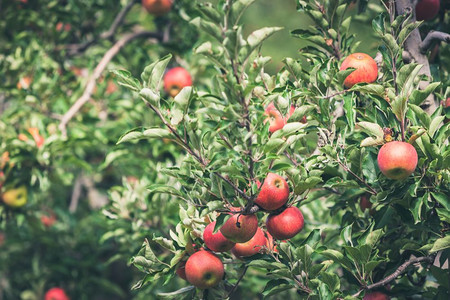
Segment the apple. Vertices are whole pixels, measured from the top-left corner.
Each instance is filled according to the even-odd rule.
[[[27,200],[27,189],[24,185],[14,189],[10,189],[5,191],[2,196],[3,200],[3,202],[9,206],[14,208],[18,208],[23,206],[26,204]]]
[[[57,220],[55,215],[54,214],[54,213],[49,214],[51,215],[42,215],[40,218],[42,224],[46,227],[51,227],[56,221]]]
[[[391,299],[385,294],[380,292],[370,292],[372,293],[368,293],[364,296],[363,300],[387,300]]]
[[[304,226],[304,219],[302,214],[300,210],[296,207],[289,207],[284,210],[278,214],[270,214],[266,221],[266,226],[268,231],[273,237],[273,238],[282,240],[291,238],[298,234],[302,230]]]
[[[274,252],[278,252],[277,248],[277,244],[276,246],[273,236],[268,232],[265,232],[266,238],[266,242],[267,240],[266,246],[269,250],[270,251]]]
[[[416,151],[414,147],[410,144],[406,142],[397,141],[393,141],[387,143],[383,145],[379,151],[377,159],[379,167],[381,171],[386,177],[390,179],[401,180],[406,178],[413,173],[417,165],[418,161],[418,156]]]
[[[364,195],[360,197],[360,201],[359,203],[360,207],[363,212],[367,209],[371,210],[370,209],[372,208],[372,204],[369,199],[370,197],[368,195]]]
[[[67,296],[65,292],[62,288],[54,287],[56,288],[52,288],[46,292],[44,300],[70,300],[68,296]]]
[[[171,10],[171,5],[172,7],[173,0],[142,0],[142,4],[147,11],[149,13],[158,16],[163,15],[167,13]]]
[[[31,127],[33,128],[29,128],[28,131],[31,135],[35,141],[37,147],[40,148],[44,144],[45,140],[39,133],[39,129],[37,128]]]
[[[171,97],[175,97],[184,87],[192,85],[192,79],[190,73],[185,69],[181,67],[176,67],[167,71],[167,72],[164,76],[163,80],[164,84],[164,89]]]
[[[431,20],[436,17],[439,11],[440,7],[440,1],[438,0],[420,0],[416,5],[415,9],[416,15],[416,19],[419,21],[427,21]]]
[[[71,30],[71,24],[65,24],[62,22],[58,22],[55,27],[57,31],[61,31],[63,30],[67,32]]]
[[[236,243],[243,243],[249,241],[255,234],[258,228],[258,220],[255,214],[244,215],[240,213],[233,213],[231,217],[224,223],[220,229],[220,232],[229,240]],[[240,208],[234,207],[230,209],[237,212]]]
[[[236,243],[234,247],[230,251],[237,257],[248,257],[256,254],[262,250],[267,246],[267,239],[263,231],[262,231],[258,226],[257,231],[253,237],[248,241],[244,243]]]
[[[368,55],[364,53],[354,53],[345,58],[340,68],[341,71],[350,68],[354,68],[357,69],[345,78],[344,82],[344,87],[349,88],[358,83],[372,83],[377,79],[378,75],[378,70],[377,65],[374,59]]]
[[[283,206],[287,202],[289,195],[289,188],[287,183],[284,178],[276,174],[272,173],[268,173],[267,177],[266,177],[258,195],[254,202],[261,207],[266,210],[271,211],[275,210]]]
[[[295,110],[295,106],[291,106],[291,107],[287,115],[288,116],[282,116],[282,115],[275,106],[273,102],[272,101],[265,109],[264,115],[268,116],[264,122],[264,123],[269,122],[270,126],[269,127],[269,132],[272,133],[283,128],[286,124],[291,115],[293,114]],[[301,122],[306,122],[306,117],[304,117]]]
[[[187,281],[196,287],[202,289],[210,288],[218,285],[222,279],[224,274],[224,267],[222,262],[217,256],[210,252],[205,250],[201,250],[191,255],[188,259],[185,266],[185,272]]]
[[[208,224],[205,229],[203,233],[203,238],[206,246],[211,250],[217,252],[225,252],[230,250],[235,244],[236,243],[230,241],[224,237],[222,233],[219,231],[215,234],[213,233],[216,222],[211,222],[213,223]]]
[[[18,90],[23,89],[28,89],[31,85],[32,81],[32,77],[28,76],[27,76],[20,78],[20,79],[16,86]]]
[[[185,267],[186,263],[186,261],[181,261],[183,262],[180,262],[177,269],[176,270],[176,274],[181,278],[185,280],[187,280],[186,275]]]

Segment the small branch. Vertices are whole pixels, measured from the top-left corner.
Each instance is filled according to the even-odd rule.
[[[320,99],[327,99],[332,98],[336,96],[344,94],[350,91],[348,90],[350,89],[346,89],[341,91],[340,91],[330,95],[326,96],[320,96]]]
[[[81,194],[83,185],[84,178],[83,180],[83,175],[79,175],[76,180],[73,188],[70,205],[69,206],[69,212],[73,214],[74,213],[76,212]]]
[[[114,56],[120,51],[120,49],[130,42],[135,39],[145,37],[150,38],[161,39],[160,34],[154,32],[146,31],[139,31],[139,32],[128,34],[124,36],[113,45],[105,54],[95,69],[93,74],[90,77],[87,83],[85,90],[83,94],[62,117],[59,127],[63,135],[66,135],[67,133],[66,127],[68,123],[82,107],[86,103],[89,101],[95,88],[97,80],[105,69]]]
[[[214,211],[221,213],[239,214],[253,214],[261,210],[260,209],[257,205],[253,205],[255,206],[252,206],[249,212],[248,211],[247,213],[245,208],[238,210],[222,209],[218,209]]]
[[[70,44],[63,47],[68,50],[70,55],[75,55],[83,52],[93,45],[99,42],[99,40],[106,39],[111,39],[115,34],[118,28],[123,22],[126,16],[131,9],[135,4],[139,2],[139,0],[130,0],[130,2],[124,7],[122,9],[118,14],[108,30],[104,32],[98,37],[92,39],[92,40],[79,44]]]
[[[362,183],[368,188],[370,193],[374,195],[377,195],[377,192],[362,178],[355,173],[345,164],[337,157],[337,161],[340,166],[346,171],[352,175],[358,180]]]
[[[242,280],[248,269],[248,265],[247,267],[246,265],[241,275],[238,279],[236,283],[233,287],[228,294],[226,298],[229,298],[234,292],[238,286],[241,280]]]
[[[437,40],[438,41],[447,42],[445,43],[450,43],[450,34],[438,31],[430,31],[423,41],[419,46],[420,50],[421,53],[424,54],[431,48],[433,41]]]
[[[426,262],[430,264],[434,261],[434,256],[428,256],[424,257],[416,257],[412,258],[405,262],[395,270],[392,274],[381,280],[380,281],[370,285],[365,288],[369,290],[377,288],[385,285],[394,280],[400,275],[405,272],[405,271],[409,266],[413,264],[422,262]]]

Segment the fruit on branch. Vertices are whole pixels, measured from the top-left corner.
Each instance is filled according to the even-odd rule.
[[[185,268],[186,280],[196,287],[202,289],[210,288],[215,286],[219,284],[223,277],[224,273],[224,267],[222,262],[217,256],[210,252],[205,250],[202,250],[195,253],[189,257],[186,263]]]
[[[377,79],[378,75],[378,70],[377,65],[374,59],[368,55],[364,53],[354,53],[345,58],[340,68],[341,71],[350,68],[354,68],[357,69],[345,78],[344,82],[344,87],[349,88],[358,83],[372,83]]]
[[[419,0],[419,1],[416,5],[415,9],[416,15],[416,19],[419,21],[427,21],[431,20],[436,17],[439,11],[440,7],[440,0]]]
[[[167,71],[167,72],[164,76],[163,83],[164,81],[164,91],[172,97],[175,97],[184,87],[192,85],[192,79],[190,73],[185,69],[181,67],[176,67]]]
[[[40,218],[42,224],[46,227],[51,227],[56,221],[57,220],[55,215],[52,211],[50,214],[51,215],[42,215]]]
[[[379,151],[377,159],[380,170],[387,178],[398,180],[401,180],[406,178],[413,173],[417,165],[418,161],[418,157],[417,152],[414,147],[410,144],[406,142],[397,141],[393,141],[383,145]]]
[[[37,147],[39,148],[44,144],[45,140],[39,133],[39,129],[37,128],[31,127],[33,128],[29,128],[28,131],[31,135],[35,141]]]
[[[236,243],[243,243],[249,241],[255,234],[258,228],[258,220],[255,214],[244,215],[240,213],[232,213],[232,216],[224,223],[220,229],[220,232],[229,240]],[[235,212],[240,210],[240,208],[234,207],[230,209]]]
[[[234,247],[230,251],[237,257],[248,257],[256,254],[262,250],[266,247],[267,247],[267,240],[265,235],[263,231],[258,227],[256,232],[254,236],[248,241],[244,243],[236,243]]]
[[[276,214],[270,214],[267,219],[266,224],[267,229],[269,233],[273,236],[273,238],[282,240],[285,239],[289,239],[293,237],[299,233],[303,229],[304,225],[304,219],[302,214],[300,210],[296,207],[289,207],[280,213]]]
[[[213,223],[208,224],[205,229],[203,233],[203,238],[206,246],[211,250],[217,252],[225,252],[230,250],[235,244],[236,243],[230,241],[224,237],[222,233],[219,231],[215,234],[213,233],[216,222],[211,222]]]
[[[65,291],[61,288],[56,287],[47,291],[45,295],[45,300],[70,300],[68,296],[66,295]]]
[[[369,211],[372,207],[372,204],[369,199],[370,199],[370,196],[366,195],[364,195],[360,197],[360,201],[359,203],[360,207],[363,212],[367,209],[369,209]]]
[[[181,261],[183,262],[180,262],[176,270],[176,274],[181,278],[185,280],[187,280],[186,275],[185,264],[186,266],[186,261]]]
[[[163,15],[167,13],[171,10],[171,5],[172,7],[173,0],[142,0],[142,4],[147,11],[149,13],[153,15],[158,16]]]
[[[28,76],[27,76],[20,78],[20,79],[16,86],[18,90],[23,89],[28,89],[30,86],[32,82],[32,77]]]
[[[255,203],[261,207],[266,210],[271,211],[275,210],[281,207],[287,202],[289,195],[289,188],[287,183],[284,178],[276,174],[272,173],[268,173],[267,177],[266,177],[258,195],[256,199],[255,198]]]
[[[286,124],[289,118],[293,113],[295,111],[295,107],[291,105],[291,107],[287,115],[288,116],[283,116],[275,106],[273,102],[272,101],[265,109],[265,113],[264,113],[267,117],[264,123],[269,122],[270,126],[269,127],[269,132],[272,133],[283,128]],[[305,120],[306,122],[306,118],[304,118]],[[302,121],[303,123],[303,118]]]
[[[3,202],[9,206],[14,208],[18,208],[24,206],[27,202],[27,189],[24,185],[17,188],[13,189],[6,190],[2,195]]]
[[[269,251],[276,252],[278,253],[277,247],[274,240],[273,236],[268,232],[265,232],[266,238],[266,247],[267,247]]]
[[[364,296],[363,300],[387,300],[391,299],[385,294],[380,292],[371,292],[373,293],[368,293]]]
[[[66,23],[65,25],[63,22],[58,22],[55,27],[57,31],[63,31],[63,30],[67,32],[71,30],[71,24]]]

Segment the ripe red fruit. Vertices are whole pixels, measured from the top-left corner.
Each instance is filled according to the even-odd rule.
[[[158,16],[168,13],[171,9],[172,4],[174,0],[142,0],[142,4],[147,11],[149,13]]]
[[[181,278],[185,280],[187,280],[186,278],[186,274],[185,267],[186,263],[187,262],[183,261],[181,262],[180,262],[177,269],[176,270],[176,274]]]
[[[244,215],[239,213],[234,213],[222,226],[219,231],[229,240],[236,243],[243,243],[249,241],[255,234],[258,228],[258,220],[256,215],[252,214],[248,215]],[[240,208],[231,208],[232,211],[236,211],[240,210]]]
[[[44,299],[47,300],[70,300],[68,296],[66,295],[65,291],[61,288],[56,287],[47,291],[47,292]]]
[[[56,217],[53,212],[49,215],[42,215],[40,219],[42,224],[46,227],[51,227],[56,221]]]
[[[282,116],[280,112],[278,111],[273,102],[266,107],[264,115],[265,114],[267,117],[265,121],[265,122],[269,122],[270,126],[269,127],[269,132],[273,133],[274,132],[283,128],[286,123],[295,110],[295,106],[291,106],[291,107],[287,115],[288,116]],[[304,118],[305,120],[306,122],[306,118]],[[303,123],[303,118],[302,121]]]
[[[378,165],[382,173],[388,178],[392,179],[401,180],[406,178],[413,173],[417,165],[418,160],[418,156],[416,151],[414,147],[410,144],[405,142],[396,141],[392,141],[383,145],[379,151],[377,161],[378,161]]]
[[[289,207],[282,212],[278,214],[273,214],[269,215],[266,222],[266,226],[268,231],[275,239],[279,239],[281,240],[286,239],[290,239],[296,235],[303,229],[304,225],[304,219],[302,214],[300,210],[296,207]]]
[[[391,299],[385,294],[380,292],[371,292],[373,293],[368,293],[364,296],[363,300],[387,300]]]
[[[266,246],[269,250],[274,252],[278,252],[277,247],[275,243],[274,239],[270,233],[269,232],[265,232],[266,238],[266,242],[267,240]]]
[[[341,71],[350,68],[355,68],[356,70],[349,75],[344,82],[344,87],[349,88],[358,83],[369,83],[373,82],[377,79],[378,75],[378,70],[377,65],[374,59],[368,55],[364,53],[354,53],[345,58],[340,68]]]
[[[267,240],[265,234],[258,226],[257,231],[253,237],[248,241],[244,243],[237,243],[231,250],[232,253],[237,257],[247,257],[256,254],[262,250],[264,246],[267,246]]]
[[[415,11],[416,13],[416,19],[419,21],[428,21],[432,19],[437,16],[438,13],[440,8],[440,1],[438,0],[420,0],[416,5]]]
[[[219,231],[215,234],[213,233],[216,222],[211,222],[213,223],[208,224],[205,229],[203,233],[203,238],[206,246],[211,250],[217,252],[225,252],[230,250],[235,244],[236,243],[230,241],[224,237],[222,233]]]
[[[255,201],[255,203],[261,207],[266,210],[271,211],[275,210],[281,207],[287,202],[289,195],[289,188],[287,183],[284,178],[276,174],[272,173],[268,173],[268,174]]]
[[[190,256],[185,265],[185,270],[187,281],[196,287],[202,289],[210,288],[215,286],[219,284],[223,277],[224,273],[224,267],[222,262],[217,256],[206,250],[202,250],[197,252]]]
[[[181,67],[176,67],[169,70],[164,76],[164,89],[171,97],[175,97],[184,87],[192,85],[192,80],[191,76],[187,70]]]

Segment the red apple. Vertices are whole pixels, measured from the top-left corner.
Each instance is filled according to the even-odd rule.
[[[244,215],[240,213],[233,213],[231,217],[225,222],[220,229],[220,232],[229,240],[236,243],[243,243],[249,241],[255,234],[258,228],[258,220],[256,215],[252,214],[248,215]],[[237,211],[241,209],[235,207],[230,209],[233,211]]]
[[[32,82],[32,77],[30,76],[26,76],[21,78],[20,79],[16,86],[18,90],[23,89],[27,89],[31,86]]]
[[[185,267],[186,263],[186,261],[181,261],[179,264],[177,269],[176,270],[176,274],[181,278],[185,280],[187,280],[186,275]]]
[[[278,252],[277,248],[277,244],[276,246],[273,236],[268,232],[265,232],[266,238],[267,241],[266,246],[269,250],[269,251]]]
[[[372,204],[369,199],[369,196],[365,195],[364,195],[360,197],[360,202],[359,202],[361,210],[364,212],[366,209],[370,209],[372,208]]]
[[[347,77],[344,82],[344,87],[349,88],[358,83],[369,83],[373,82],[377,79],[378,75],[378,70],[377,65],[374,59],[368,55],[364,53],[354,53],[345,58],[340,68],[341,71],[350,68],[355,68],[356,70],[349,75]]]
[[[54,214],[54,213],[49,214],[51,215],[42,215],[40,219],[42,224],[46,227],[51,227],[56,221],[57,220],[55,215]]]
[[[266,222],[266,226],[268,231],[275,239],[279,239],[281,240],[286,239],[290,239],[296,235],[303,229],[304,225],[304,219],[302,214],[300,210],[296,207],[290,207],[285,209],[285,210],[278,214],[273,214],[269,215]]]
[[[378,165],[382,173],[388,178],[392,179],[401,180],[406,178],[413,173],[417,165],[418,161],[418,157],[417,153],[415,149],[411,144],[404,142],[397,141],[393,141],[383,145],[379,151],[377,161],[378,161]]]
[[[158,16],[168,13],[171,9],[172,4],[174,0],[142,0],[142,4],[147,11],[149,13]]]
[[[191,76],[187,70],[181,67],[176,67],[169,70],[164,76],[164,89],[171,97],[175,97],[184,87],[192,85],[192,80]]]
[[[264,114],[268,116],[268,117],[265,121],[265,122],[269,122],[270,126],[269,127],[269,132],[273,133],[274,132],[278,130],[282,129],[287,122],[286,118],[282,116],[280,112],[278,111],[273,103],[270,103],[266,108]]]
[[[237,243],[231,250],[232,253],[237,257],[246,257],[251,256],[256,254],[262,250],[264,246],[267,246],[267,240],[265,234],[258,226],[257,231],[253,237],[248,241],[244,243]]]
[[[33,128],[29,128],[28,131],[31,135],[35,141],[37,147],[40,148],[44,144],[45,140],[39,133],[39,129],[37,128],[31,127]]]
[[[222,233],[219,231],[215,234],[213,233],[216,222],[211,222],[213,223],[208,224],[205,229],[203,233],[203,238],[206,246],[211,250],[217,252],[225,252],[230,250],[235,244],[236,243],[230,241],[224,237]]]
[[[44,299],[47,300],[70,300],[68,296],[66,295],[65,291],[61,288],[56,287],[47,291],[47,292]]]
[[[210,288],[215,286],[219,284],[223,277],[224,273],[224,267],[222,262],[217,256],[210,252],[205,250],[203,250],[195,253],[190,256],[187,261],[185,267],[186,280],[196,287],[202,289]]]
[[[439,11],[440,7],[440,1],[438,0],[420,0],[416,5],[416,10],[415,8],[416,15],[416,19],[419,21],[428,21],[436,17]]]
[[[391,299],[385,294],[380,292],[371,292],[373,293],[368,293],[364,296],[363,300],[387,300]]]
[[[276,174],[272,173],[268,173],[268,174],[255,201],[255,203],[261,207],[266,210],[271,211],[275,210],[281,207],[287,202],[289,195],[289,188],[287,183],[284,178]]]

